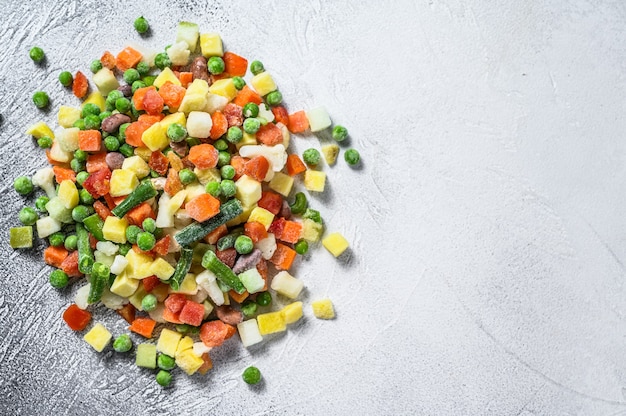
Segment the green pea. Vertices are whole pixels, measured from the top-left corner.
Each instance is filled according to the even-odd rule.
[[[309,148],[303,152],[303,159],[306,164],[314,166],[317,165],[320,161],[321,157],[320,153],[317,149],[313,148]]]
[[[187,324],[176,324],[175,327],[177,332],[181,333],[182,334],[194,334],[199,332],[199,327],[197,327]]]
[[[209,58],[207,65],[208,71],[212,74],[217,75],[223,73],[225,69],[225,64],[222,58],[220,57],[214,56]]]
[[[142,61],[137,64],[136,69],[141,77],[145,76],[149,73],[151,68],[150,67],[147,62]]]
[[[265,71],[265,69],[263,65],[260,61],[256,60],[254,60],[250,65],[250,70],[254,76],[261,73]]]
[[[228,149],[229,145],[227,141],[223,139],[219,139],[214,142],[214,147],[219,151],[223,151]]]
[[[246,317],[250,317],[254,315],[256,313],[258,306],[256,303],[249,300],[246,300],[241,306],[241,311]]]
[[[222,151],[218,152],[218,166],[221,167],[226,165],[230,163],[231,158],[231,154],[229,152],[225,151]]]
[[[187,130],[182,124],[178,123],[173,123],[168,126],[166,134],[171,141],[177,143],[183,141],[187,136]]]
[[[112,112],[110,111],[104,111],[99,114],[99,119],[100,117],[101,121],[105,121],[104,120],[112,115]],[[103,133],[107,134],[106,132]]]
[[[58,79],[61,84],[65,87],[67,87],[71,85],[73,81],[73,77],[71,73],[68,71],[62,71],[59,75]]]
[[[149,29],[149,25],[147,20],[142,16],[140,16],[135,20],[133,25],[136,31],[140,34],[145,34]]]
[[[137,244],[137,240],[138,236],[142,231],[138,226],[134,225],[129,225],[126,229],[125,233],[127,241],[131,244]]]
[[[118,139],[122,145],[123,144],[125,143],[126,136],[125,134],[126,130],[130,125],[130,123],[125,123],[121,125],[118,130]]]
[[[29,54],[30,57],[34,62],[39,63],[45,58],[45,55],[43,49],[39,47],[35,46],[30,49]]]
[[[113,347],[116,352],[118,352],[122,353],[130,351],[132,348],[132,341],[129,335],[127,334],[122,334],[115,339],[113,343]]]
[[[54,233],[48,237],[49,243],[50,245],[54,247],[58,247],[64,244],[65,238],[64,234],[60,232],[55,232],[57,233]]]
[[[45,149],[52,147],[53,141],[50,137],[46,136],[44,136],[37,139],[37,143],[40,148]]]
[[[272,106],[276,106],[280,104],[282,101],[282,95],[278,90],[270,92],[270,93],[265,97],[268,105]]]
[[[157,305],[158,302],[156,297],[152,294],[148,294],[142,298],[141,305],[143,310],[149,312],[155,309]]]
[[[355,149],[349,149],[345,151],[344,156],[345,161],[350,165],[353,166],[358,164],[360,160],[360,156],[359,152]]]
[[[75,159],[81,162],[86,162],[86,161],[88,157],[88,153],[85,151],[79,149],[74,152],[74,159]]]
[[[137,246],[143,251],[147,251],[151,250],[154,246],[156,242],[155,236],[151,233],[147,232],[140,232],[137,236]]]
[[[236,173],[236,172],[233,166],[229,165],[225,165],[221,167],[220,172],[223,179],[233,179]]]
[[[254,246],[253,242],[250,237],[249,237],[245,235],[239,235],[235,241],[234,247],[238,254],[248,254],[253,251]]]
[[[243,137],[243,133],[240,127],[236,126],[233,126],[228,129],[227,134],[227,138],[228,142],[233,143],[237,143],[241,141]]]
[[[83,223],[84,219],[88,217],[94,213],[94,209],[92,207],[84,205],[78,205],[72,209],[72,219],[79,223]]]
[[[163,370],[159,370],[159,371],[156,376],[156,381],[159,385],[163,387],[167,387],[171,385],[172,379],[172,375],[167,371]]]
[[[179,172],[179,178],[181,182],[183,185],[187,185],[195,181],[197,178],[194,172],[188,168],[185,168],[180,171]]]
[[[156,224],[155,220],[149,217],[142,222],[142,228],[146,231],[152,233],[154,233],[156,229]]]
[[[30,178],[26,176],[21,176],[17,178],[16,178],[14,182],[14,188],[19,194],[23,195],[27,195],[31,193],[34,189],[34,187]]]
[[[86,165],[85,164],[85,163],[80,161],[76,159],[72,159],[70,162],[70,167],[73,171],[77,173],[85,170]]]
[[[216,181],[211,181],[206,184],[205,187],[206,192],[216,198],[220,196],[221,192],[221,190],[220,183]]]
[[[257,104],[255,103],[250,102],[246,104],[245,104],[242,111],[244,117],[248,118],[253,117],[257,117],[259,113],[259,108]]]
[[[49,103],[49,98],[47,93],[43,91],[39,91],[35,92],[32,98],[33,102],[36,106],[37,107],[41,109],[47,107]]]
[[[97,130],[101,127],[101,122],[100,118],[96,115],[89,115],[84,118],[85,126],[86,130]]]
[[[52,286],[57,289],[61,289],[67,286],[68,282],[69,282],[69,278],[67,274],[61,270],[57,269],[52,272],[49,277],[49,281],[51,285]]]
[[[71,235],[67,236],[64,243],[64,247],[68,250],[72,251],[77,249],[77,242],[78,240],[76,235]]]
[[[297,194],[296,192],[294,203],[290,205],[291,212],[294,214],[300,214],[304,213],[307,207],[308,203],[307,199],[304,193],[300,192],[298,192]]]
[[[125,243],[120,245],[119,244],[119,249],[118,251],[120,255],[125,256],[132,248],[131,244]]]
[[[332,138],[338,142],[340,142],[346,139],[348,135],[348,130],[344,127],[340,125],[338,125],[333,128],[332,133]]]
[[[82,204],[88,205],[92,205],[95,201],[92,195],[85,189],[81,189],[79,192],[79,197],[81,205]]]
[[[36,199],[35,204],[36,209],[40,212],[44,213],[48,212],[45,206],[50,200],[50,198],[46,196],[41,196]]]
[[[195,146],[201,144],[201,142],[198,138],[188,137],[187,136],[186,141],[189,147]]]
[[[131,84],[136,81],[140,80],[140,76],[139,72],[135,69],[134,68],[130,68],[125,71],[123,75],[123,79],[129,84]]]
[[[257,293],[256,302],[259,306],[269,306],[272,302],[272,297],[270,293],[266,291],[264,292]]]
[[[85,130],[85,124],[84,119],[78,119],[73,123],[73,127],[79,128],[81,130]]]
[[[122,145],[121,145],[119,149],[117,150],[123,155],[128,158],[134,155],[134,148],[126,143]]]
[[[39,218],[38,214],[36,212],[33,208],[29,207],[24,207],[19,211],[18,218],[19,220],[23,225],[30,226],[34,225]]]
[[[115,102],[115,106],[117,110],[121,113],[126,113],[130,111],[131,105],[130,100],[124,97],[120,98],[118,98]]]
[[[96,73],[102,69],[103,67],[102,62],[98,59],[94,60],[93,60],[90,65],[90,69],[92,73]]]
[[[85,103],[81,110],[81,117],[84,118],[89,115],[94,115],[98,116],[101,112],[100,107],[97,105],[93,103]]]
[[[175,359],[172,357],[168,355],[164,354],[160,354],[157,358],[157,365],[160,369],[168,371],[174,369],[176,366]]]
[[[133,82],[131,86],[131,90],[133,94],[139,89],[141,88],[145,88],[146,86],[145,82],[141,80],[137,80]]]
[[[165,52],[160,52],[162,53],[158,53],[155,57],[155,66],[160,69],[162,70],[172,65],[171,61],[167,53]]]
[[[242,78],[238,76],[236,76],[232,78],[234,85],[237,90],[241,90],[246,84],[245,80]]]
[[[261,379],[261,373],[259,369],[253,366],[250,366],[246,368],[242,374],[243,381],[247,383],[247,384],[254,385],[259,383]]]
[[[121,98],[125,97],[124,96],[122,92],[116,89],[111,91],[110,91],[108,95],[107,94],[107,99],[109,99],[113,101],[114,103],[117,99]]]
[[[118,150],[120,146],[120,143],[116,136],[109,136],[104,139],[104,145],[106,149],[110,152],[113,152]]]
[[[226,198],[230,198],[236,194],[236,186],[234,182],[235,181],[225,179],[221,181],[220,186],[222,196],[223,194]]]
[[[89,177],[89,173],[85,171],[80,171],[82,172],[77,173],[76,178],[76,182],[80,185],[82,186],[85,180]]]
[[[261,123],[259,119],[255,118],[248,118],[244,121],[243,126],[243,128],[246,133],[250,134],[254,134],[260,129]]]
[[[295,250],[297,254],[303,255],[307,253],[308,251],[308,243],[306,240],[302,239],[297,242],[294,246],[294,250]]]
[[[152,86],[156,77],[157,76],[144,76],[142,80],[145,84],[147,86]]]

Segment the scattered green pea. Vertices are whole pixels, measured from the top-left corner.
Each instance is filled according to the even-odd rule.
[[[271,92],[267,94],[266,98],[267,104],[271,106],[275,106],[279,105],[282,101],[283,98],[281,93],[279,93],[281,92],[277,90]]]
[[[360,156],[359,152],[355,149],[349,149],[345,151],[344,156],[345,161],[350,165],[353,166],[358,164],[360,160]]]
[[[233,179],[236,173],[236,172],[233,166],[229,165],[225,165],[220,168],[221,177],[224,179]]]
[[[216,181],[211,181],[206,184],[205,187],[206,192],[216,198],[220,196],[221,192],[221,190],[220,183]]]
[[[84,119],[85,124],[85,128],[88,130],[97,130],[101,127],[101,122],[100,118],[96,115],[90,114],[91,115],[87,115]]]
[[[134,155],[134,148],[126,143],[125,143],[117,150],[123,155],[128,158]]]
[[[154,246],[156,242],[155,236],[151,233],[147,232],[140,232],[137,236],[137,245],[141,251],[147,251],[151,250]]]
[[[120,97],[122,98],[118,98],[115,102],[115,106],[117,110],[121,113],[127,113],[131,108],[131,104],[130,100],[124,97]]]
[[[149,24],[147,20],[142,15],[135,20],[133,25],[136,31],[140,34],[145,34],[149,29]]]
[[[140,80],[137,80],[132,83],[131,88],[132,93],[134,94],[138,89],[146,87],[146,83],[144,81]]]
[[[322,224],[322,220],[320,212],[318,210],[310,209],[312,208],[307,208],[304,214],[302,215],[303,219],[310,219],[317,223]]]
[[[41,109],[47,107],[49,103],[49,98],[47,93],[43,91],[39,91],[35,92],[32,98],[33,102],[36,106],[37,107]]]
[[[243,128],[246,133],[251,134],[255,134],[260,128],[261,124],[258,118],[248,118],[244,121],[243,126]]]
[[[52,286],[57,289],[61,289],[67,286],[69,279],[68,275],[66,273],[59,269],[52,271],[49,277],[49,281],[51,285]]]
[[[34,62],[39,63],[44,60],[45,56],[43,49],[39,47],[35,46],[30,49],[29,54],[30,57]]]
[[[246,300],[241,306],[241,311],[246,317],[250,317],[254,315],[256,313],[258,306],[256,303],[250,300]]]
[[[182,124],[178,123],[173,123],[168,126],[166,134],[171,141],[177,143],[183,141],[187,136],[187,130]]]
[[[73,80],[73,75],[68,71],[62,71],[59,75],[58,80],[59,78],[59,82],[65,87],[69,87],[72,84]]]
[[[119,249],[118,251],[120,255],[125,256],[132,248],[131,244],[127,243],[124,243],[119,245]]]
[[[133,68],[131,68],[126,70],[123,74],[123,79],[127,82],[125,83],[131,84],[136,81],[140,80],[141,75],[140,77],[139,71]]]
[[[112,112],[107,110],[108,111],[104,111],[99,114],[99,119],[100,117],[101,121],[105,121],[104,120],[112,115]],[[104,132],[103,135],[105,134],[109,134],[106,132]]]
[[[248,102],[250,103],[245,104],[242,111],[244,117],[248,118],[253,117],[257,117],[259,113],[259,108],[257,104],[252,102]]]
[[[33,208],[29,207],[24,207],[19,211],[18,218],[19,220],[23,225],[28,226],[34,225],[39,218],[38,214],[36,212]]]
[[[159,370],[159,371],[156,376],[156,380],[159,385],[163,387],[167,387],[171,384],[172,380],[172,376],[171,376],[170,372],[163,370]]]
[[[221,167],[226,165],[230,163],[231,158],[231,154],[229,152],[225,151],[222,151],[218,152],[218,166]]]
[[[141,77],[146,76],[149,72],[151,68],[150,67],[147,62],[142,61],[137,64],[136,69]]]
[[[214,147],[219,151],[223,151],[228,149],[229,145],[227,141],[223,139],[219,139],[214,142]]]
[[[157,305],[158,302],[156,297],[152,294],[148,294],[142,298],[141,305],[143,310],[149,312],[155,309]]]
[[[272,297],[270,293],[266,291],[264,292],[257,293],[256,302],[259,306],[269,306],[272,302]]]
[[[90,65],[90,69],[92,73],[96,73],[102,69],[103,67],[102,62],[98,59],[94,60],[93,60]]]
[[[313,166],[317,165],[320,161],[321,157],[320,153],[317,149],[313,148],[309,148],[303,152],[303,161],[309,165]]]
[[[166,67],[170,67],[172,64],[170,59],[167,53],[165,52],[160,52],[162,53],[158,53],[155,57],[155,66],[161,70],[165,69]]]
[[[333,128],[332,133],[332,137],[335,141],[340,142],[346,139],[348,135],[348,130],[344,127],[340,125],[338,125]]]
[[[104,139],[104,145],[106,149],[110,152],[113,152],[118,150],[120,146],[120,143],[116,136],[109,136]]]
[[[85,130],[85,124],[84,119],[78,119],[73,123],[73,127],[75,127],[81,130]]]
[[[76,174],[76,182],[80,185],[82,186],[85,180],[89,177],[89,173],[85,171],[83,171]]]
[[[45,149],[52,147],[53,141],[50,137],[46,136],[44,136],[37,139],[37,143],[40,148]]]
[[[142,222],[142,228],[146,231],[150,233],[154,233],[156,229],[156,224],[155,220],[149,217]]]
[[[254,76],[261,73],[265,71],[264,65],[259,61],[258,60],[254,60],[250,65],[250,70]]]
[[[174,369],[176,366],[175,359],[172,357],[168,355],[164,354],[159,354],[157,358],[157,365],[160,369],[168,371]]]
[[[226,198],[230,198],[236,194],[236,186],[234,182],[235,181],[225,179],[221,181],[220,186],[222,196],[223,194]]]
[[[64,247],[68,250],[72,251],[77,249],[77,242],[78,240],[76,235],[70,235],[65,238]]]
[[[113,347],[116,352],[122,353],[130,351],[132,347],[132,341],[129,335],[127,334],[122,334],[115,339],[113,343]]]
[[[187,185],[195,181],[197,178],[196,174],[190,169],[189,168],[185,168],[179,171],[179,178],[181,182],[183,185]]]
[[[72,159],[70,162],[70,167],[73,171],[77,173],[85,170],[86,165],[85,164],[85,163],[80,161],[76,159]]]
[[[25,176],[20,176],[14,180],[14,188],[19,194],[23,195],[27,195],[31,193],[34,189],[34,187],[32,181],[29,177]]]
[[[260,382],[261,378],[261,373],[258,368],[257,368],[253,366],[250,366],[246,368],[242,374],[243,381],[244,380],[247,384],[254,385]]]
[[[58,247],[64,244],[65,238],[64,234],[60,232],[55,232],[57,233],[54,233],[48,237],[49,243],[50,245],[54,247]]]
[[[85,220],[84,219],[88,217],[94,213],[94,211],[93,207],[85,205],[78,205],[72,209],[72,214],[71,212],[72,218],[76,223],[81,223]]]
[[[307,253],[309,248],[308,243],[306,240],[302,239],[297,242],[294,246],[294,250],[295,250],[297,254],[303,255]]]
[[[225,64],[222,58],[221,57],[213,56],[208,59],[207,65],[208,71],[212,74],[217,75],[223,73],[225,69]]]
[[[47,208],[46,210],[45,206],[50,200],[50,198],[46,196],[39,196],[35,201],[35,206],[38,211],[42,213],[47,213]]]
[[[254,246],[253,242],[250,237],[249,237],[245,235],[239,235],[235,241],[234,247],[238,254],[248,254],[253,251]]]
[[[232,126],[228,129],[227,134],[227,138],[228,142],[233,143],[237,143],[241,141],[243,137],[243,133],[240,127],[236,126]]]
[[[236,76],[232,78],[234,85],[237,90],[241,90],[246,84],[245,80],[242,78],[238,76]]]
[[[92,195],[85,189],[81,189],[80,191],[79,189],[79,199],[81,204],[84,204],[89,206],[93,205],[95,201]]]
[[[138,236],[142,231],[141,228],[135,225],[131,225],[126,228],[126,229],[125,233],[127,241],[131,244],[137,244],[137,240]]]

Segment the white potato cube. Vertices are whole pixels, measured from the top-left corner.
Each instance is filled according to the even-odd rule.
[[[197,111],[191,111],[188,117],[186,126],[189,137],[200,138],[204,138],[209,137],[212,126],[212,119],[210,114],[205,112]]]
[[[262,291],[265,285],[265,281],[256,268],[252,268],[241,273],[238,276],[242,283],[246,289],[250,294],[256,293]]]
[[[185,41],[187,44],[188,49],[193,52],[196,48],[199,35],[199,26],[195,23],[183,21],[178,24],[176,36],[176,42]]]
[[[204,111],[212,114],[216,111],[220,111],[224,109],[224,107],[228,104],[229,100],[225,97],[217,94],[208,93],[206,97],[206,104],[204,108]]]
[[[263,339],[260,333],[256,319],[253,318],[237,324],[237,327],[243,346],[246,347],[256,344],[262,341]]]
[[[270,164],[272,171],[277,172],[282,170],[286,163],[288,155],[283,144],[278,144],[274,146],[258,145],[250,145],[242,146],[239,150],[240,156],[250,158],[257,156],[262,156],[266,158]]]
[[[104,67],[92,76],[92,80],[97,87],[100,93],[104,96],[108,95],[111,91],[116,89],[119,87],[119,83],[116,78],[114,73],[109,69]]]
[[[62,226],[61,222],[57,220],[50,216],[44,217],[36,221],[37,235],[38,233],[39,238],[43,238],[47,237],[56,232],[60,231]]]
[[[302,290],[304,286],[302,281],[292,276],[286,271],[281,271],[274,276],[271,284],[271,288],[281,294],[291,299],[296,299]]]
[[[331,126],[331,120],[328,113],[324,107],[318,107],[306,111],[305,113],[309,122],[311,132],[316,132],[321,131]]]
[[[262,187],[261,183],[253,179],[246,175],[242,175],[235,183],[236,187],[236,198],[242,202],[243,206],[251,206],[261,199],[262,193]]]
[[[111,273],[118,275],[123,272],[126,267],[128,264],[128,260],[123,256],[119,254],[115,256],[113,263],[110,268]]]
[[[273,233],[268,233],[268,237],[265,238],[257,242],[255,245],[261,252],[264,259],[269,260],[273,255],[277,247],[276,241],[275,237]]]

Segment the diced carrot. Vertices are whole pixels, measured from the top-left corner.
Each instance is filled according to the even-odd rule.
[[[91,234],[89,234],[89,242],[90,246],[94,251],[96,248],[96,247],[98,240]]]
[[[168,171],[168,175],[164,186],[164,190],[168,195],[173,196],[184,188],[180,180],[179,175],[177,170],[172,168]],[[172,152],[168,153],[171,154]]]
[[[53,166],[69,167],[70,165],[69,163],[61,162],[58,161],[51,158],[51,155],[50,150],[45,150],[45,153],[48,163]]]
[[[63,246],[56,247],[54,246],[50,246],[45,249],[43,254],[44,262],[49,265],[60,269],[62,263],[67,257],[69,253]]]
[[[107,152],[102,152],[98,153],[88,154],[86,165],[86,169],[88,173],[92,173],[102,169],[108,169],[108,165],[106,162],[106,158]]]
[[[142,58],[142,54],[138,51],[130,47],[126,47],[117,55],[116,60],[116,64],[119,70],[123,72],[127,70],[136,66],[140,62]]]
[[[158,277],[154,275],[152,275],[141,280],[142,285],[145,291],[149,293],[150,292],[157,286],[161,283]]]
[[[308,119],[304,111],[298,111],[288,116],[289,119],[288,126],[289,131],[293,133],[299,133],[303,132],[309,128],[309,124]]]
[[[215,320],[204,323],[201,327],[200,332],[200,338],[205,345],[209,347],[216,347],[222,345],[226,339],[230,338],[235,334],[236,330],[234,326],[226,324],[219,320]]]
[[[106,218],[112,215],[111,210],[102,202],[98,200],[96,200],[93,205],[95,212],[102,218],[100,219],[106,220]]]
[[[213,368],[212,360],[211,359],[208,353],[204,353],[201,357],[203,361],[203,363],[197,371],[198,374],[204,375],[210,370]]]
[[[279,270],[289,270],[296,256],[296,251],[281,243],[277,243],[277,248],[270,260],[275,266]]]
[[[187,297],[182,294],[178,294],[170,294],[164,302],[165,308],[175,313],[179,313],[187,301]]]
[[[280,194],[270,191],[263,191],[261,198],[257,203],[259,207],[263,208],[271,212],[272,214],[277,215],[280,211],[282,207],[283,198]]]
[[[99,152],[101,149],[102,141],[101,132],[98,130],[80,130],[78,133],[78,141],[79,149],[84,151],[91,152]]]
[[[268,276],[268,270],[267,261],[264,259],[262,257],[256,267],[257,270],[265,282],[263,289],[265,291],[267,290]]]
[[[144,96],[142,104],[146,112],[150,115],[159,115],[163,110],[164,104],[164,100],[155,89],[149,89]]]
[[[147,114],[142,114],[138,117],[137,121],[143,122],[149,125],[152,125],[160,121],[164,118],[164,114],[157,114],[153,115]]]
[[[224,60],[225,68],[225,72],[231,77],[237,76],[242,77],[246,74],[247,69],[248,65],[248,61],[244,58],[231,52],[225,52],[222,59]]]
[[[184,87],[176,85],[169,81],[165,82],[158,91],[158,93],[162,98],[164,102],[170,109],[179,107],[186,92],[186,90]]]
[[[179,318],[180,312],[175,313],[170,310],[166,308],[165,308],[162,315],[163,319],[168,322],[176,324],[181,324],[182,322]]]
[[[293,176],[297,175],[306,171],[306,166],[297,154],[289,154],[287,158],[286,166],[288,175]]]
[[[224,236],[228,233],[228,229],[226,225],[222,224],[211,232],[205,237],[205,241],[209,244],[215,245],[219,239],[220,238]]]
[[[149,318],[137,318],[130,324],[129,330],[141,335],[146,338],[152,338],[152,333],[156,325],[156,321]]]
[[[101,62],[103,66],[111,70],[115,69],[116,63],[116,59],[114,55],[110,52],[109,51],[105,51],[100,59]]]
[[[232,157],[231,158],[230,164],[234,168],[236,173],[234,178],[232,179],[236,180],[244,174],[245,164],[249,159],[241,157],[242,156],[236,155]]]
[[[144,100],[146,95],[148,91],[152,91],[151,90],[156,92],[156,88],[153,86],[147,86],[149,87],[138,88],[133,95],[132,100],[134,105],[137,110],[144,110]]]
[[[185,208],[186,212],[190,217],[199,222],[203,222],[211,218],[219,213],[220,204],[220,200],[207,193],[205,193],[195,197],[185,204]]]
[[[196,145],[191,147],[189,151],[188,158],[194,165],[200,169],[206,169],[213,168],[217,165],[218,157],[218,152],[215,147],[210,144],[205,144]]]
[[[82,98],[86,95],[89,88],[88,80],[85,75],[81,71],[77,71],[74,77],[72,85],[72,91],[74,95],[78,98]]]
[[[125,132],[126,139],[126,143],[130,145],[135,147],[139,147],[143,146],[142,138],[143,132],[151,126],[145,122],[138,121],[130,124],[127,128]]]
[[[288,126],[289,122],[289,116],[287,110],[282,106],[276,106],[271,109],[271,110],[274,115],[276,122],[280,122],[281,123],[286,127]]]
[[[70,277],[78,277],[83,275],[78,268],[78,251],[72,251],[63,261],[60,268]]]
[[[273,146],[278,144],[283,143],[283,137],[282,132],[279,127],[272,123],[269,123],[264,126],[260,127],[256,134],[256,140],[260,143],[264,144],[268,146]]]
[[[295,244],[300,238],[302,234],[303,227],[302,223],[294,221],[286,220],[281,234],[281,240],[290,243]]]
[[[268,229],[268,233],[273,233],[276,238],[277,239],[282,240],[282,235],[284,227],[286,220],[284,217],[279,217],[274,219],[274,220],[271,224]]]
[[[130,303],[128,303],[121,308],[117,310],[117,313],[121,316],[130,324],[135,320],[136,310],[136,308]]]
[[[71,169],[65,168],[58,166],[53,166],[53,170],[55,178],[55,181],[59,184],[65,180],[71,180],[72,182],[76,182],[76,173]]]
[[[174,152],[168,152],[166,156],[167,156],[168,159],[172,169],[179,171],[183,169],[185,167],[180,157]]]
[[[105,193],[107,194],[103,195],[104,198],[108,208],[111,210],[113,210],[116,206],[115,201],[112,199],[114,198],[109,195],[111,194]]]
[[[241,107],[245,106],[246,103],[252,102],[258,105],[262,103],[263,101],[261,96],[246,85],[242,88],[234,99],[233,103]]]
[[[246,299],[249,295],[248,291],[245,291],[241,294],[239,294],[233,290],[230,290],[228,293],[231,299],[240,304]]]
[[[205,310],[203,305],[199,303],[194,301],[188,300],[180,311],[179,318],[183,323],[194,326],[198,326],[201,324],[204,317],[204,312]]]
[[[156,172],[161,175],[165,175],[167,172],[169,164],[169,160],[162,152],[158,151],[152,152],[149,160],[149,164],[150,168]]]
[[[244,234],[247,236],[255,243],[267,237],[268,235],[267,231],[264,225],[256,221],[246,222],[244,225]]]
[[[189,72],[180,72],[179,77],[179,79],[182,85],[182,87],[187,88],[189,84],[193,81],[193,73]]]
[[[228,123],[227,119],[222,112],[218,111],[214,111],[216,112],[211,116],[212,120],[212,127],[210,133],[210,138],[214,140],[218,139],[225,134],[228,128]]]
[[[122,202],[127,198],[127,194],[126,196],[122,196],[112,197],[113,200],[116,206],[120,204]]]
[[[262,183],[268,172],[270,167],[269,162],[264,156],[259,155],[252,158],[244,164],[244,174]]]
[[[91,320],[91,313],[85,310],[80,309],[76,304],[72,304],[63,312],[63,319],[70,328],[75,331],[81,331],[86,328]]]
[[[156,219],[156,215],[150,204],[143,202],[130,210],[126,215],[127,220],[131,225],[135,225],[140,227],[145,219],[148,218]]]
[[[82,185],[84,189],[88,191],[94,198],[98,198],[105,195],[109,193],[110,189],[110,184],[111,172],[108,167],[99,170],[90,174],[89,175]]]
[[[165,235],[164,237],[158,240],[152,250],[155,253],[161,256],[164,256],[168,254],[171,239],[170,235]]]

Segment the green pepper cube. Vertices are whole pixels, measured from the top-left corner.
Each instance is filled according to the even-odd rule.
[[[10,245],[13,249],[22,248],[31,248],[33,245],[33,226],[23,226],[21,227],[14,227],[10,229]]]
[[[156,345],[152,344],[148,344],[144,343],[137,346],[136,353],[136,365],[139,367],[154,369],[156,368],[156,360],[157,354]]]

